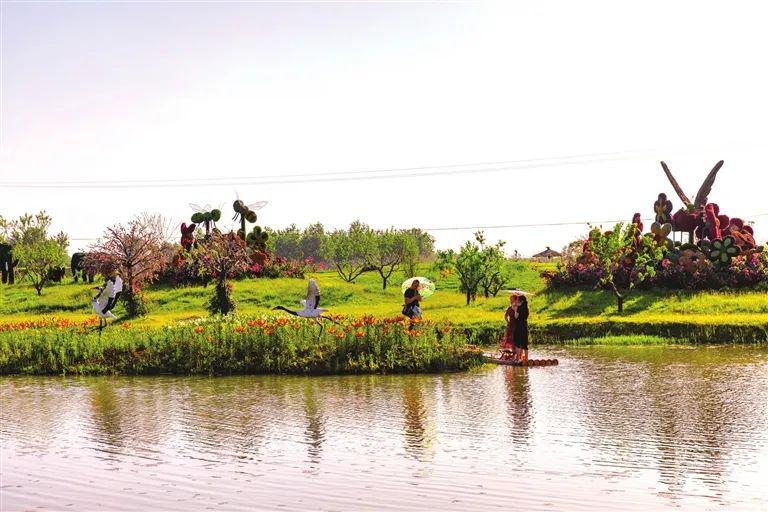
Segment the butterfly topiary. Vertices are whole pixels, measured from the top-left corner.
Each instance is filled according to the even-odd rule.
[[[670,223],[672,219],[672,215],[671,214],[673,206],[671,201],[667,198],[666,194],[662,193],[658,195],[658,199],[654,202],[655,222],[662,224]]]
[[[655,221],[651,226],[651,232],[655,240],[658,245],[663,245],[671,250],[674,246],[674,242],[668,237],[672,231],[672,224],[668,223],[661,224]]]

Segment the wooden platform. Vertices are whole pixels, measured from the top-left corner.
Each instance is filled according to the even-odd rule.
[[[524,362],[515,362],[510,359],[501,359],[498,355],[490,354],[484,354],[484,360],[491,363],[503,365],[518,366],[530,367],[537,366],[554,366],[559,364],[558,359],[530,359]]]

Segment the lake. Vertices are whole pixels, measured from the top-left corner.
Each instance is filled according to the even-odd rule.
[[[10,510],[494,510],[657,510],[662,509],[767,510],[768,498],[768,347],[635,347],[534,348],[531,356],[559,358],[559,367],[496,367],[468,373],[410,376],[286,377],[279,376],[87,378],[13,377],[0,379],[1,510]]]

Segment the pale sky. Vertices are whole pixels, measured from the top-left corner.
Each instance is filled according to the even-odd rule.
[[[460,227],[630,219],[636,211],[650,218],[655,197],[665,191],[680,206],[657,161],[665,159],[691,197],[717,159],[726,160],[710,198],[728,215],[754,220],[758,240],[768,239],[767,191],[768,83],[766,13],[763,2],[661,2],[573,1],[424,3],[2,2],[1,7],[0,215],[11,217],[45,208],[72,238],[71,251],[88,246],[108,225],[126,221],[140,211],[160,212],[175,222],[188,221],[191,203],[225,205],[223,227],[227,229],[236,192],[245,201],[269,200],[258,223],[275,228],[321,221],[328,228],[345,226],[357,218],[375,227]],[[508,240],[507,248],[528,255],[549,246],[558,249],[588,229],[581,226],[486,229],[487,238]],[[432,231],[440,248],[457,247],[472,235],[472,230]],[[284,183],[279,176],[315,174],[309,182]],[[70,185],[59,189],[29,187],[49,181]],[[171,180],[188,180],[197,186],[181,187]]]

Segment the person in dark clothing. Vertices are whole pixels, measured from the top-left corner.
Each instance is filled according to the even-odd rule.
[[[511,294],[510,299],[510,305],[506,311],[504,316],[506,324],[505,334],[502,343],[502,349],[513,350],[514,346],[513,342],[516,323],[517,296]]]
[[[420,284],[418,280],[414,280],[409,288],[404,293],[404,301],[405,303],[403,307],[402,314],[410,318],[412,322],[420,320],[422,315],[420,307],[420,301],[422,298],[418,291]]]
[[[528,323],[529,311],[527,299],[523,294],[518,297],[518,303],[516,313],[516,320],[514,334],[514,343],[516,351],[516,360],[523,362],[528,360]]]

